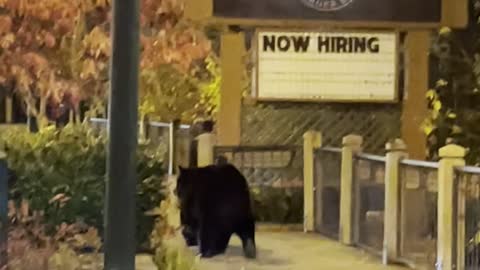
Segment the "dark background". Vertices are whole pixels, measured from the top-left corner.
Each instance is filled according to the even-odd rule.
[[[299,0],[213,0],[213,11],[215,17],[250,19],[278,19],[301,20],[326,20],[349,21],[364,21],[405,22],[409,22],[432,23],[439,22],[441,18],[441,0],[354,0],[349,6],[337,11],[323,12],[307,7]]]

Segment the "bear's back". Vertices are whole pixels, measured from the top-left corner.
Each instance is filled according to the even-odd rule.
[[[195,169],[194,173],[190,174],[192,186],[198,199],[203,199],[214,200],[220,203],[233,200],[239,202],[244,203],[250,199],[248,184],[244,176],[231,164],[225,164],[223,165],[214,165]]]

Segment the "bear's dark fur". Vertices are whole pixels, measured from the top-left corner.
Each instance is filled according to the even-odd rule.
[[[255,235],[255,222],[251,207],[249,188],[245,177],[233,166],[229,164],[225,164],[189,169],[179,168],[176,191],[180,204],[180,212],[183,229],[182,233],[188,245],[193,246],[199,244],[201,257],[211,257],[225,252],[232,234],[237,234],[242,240],[244,253],[247,258],[256,258]]]

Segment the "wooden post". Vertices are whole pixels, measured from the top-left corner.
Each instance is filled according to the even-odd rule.
[[[314,182],[314,150],[322,146],[322,137],[320,132],[312,131],[307,131],[303,136],[304,142],[303,146],[304,164],[304,232],[309,232],[314,231],[315,227],[315,221],[319,217],[315,217],[315,200],[316,184],[318,184]],[[316,206],[321,209],[321,206],[317,205]]]
[[[353,158],[355,154],[361,151],[361,146],[363,142],[363,137],[356,135],[349,135],[343,138],[342,156],[341,173],[341,183],[340,206],[340,223],[339,236],[340,242],[346,245],[353,245],[353,199],[353,171],[354,169]]]
[[[387,152],[386,157],[385,187],[384,234],[383,263],[387,264],[398,258],[399,252],[398,248],[400,239],[398,232],[400,228],[399,223],[399,207],[400,197],[399,166],[401,159],[408,157],[406,151],[407,148],[402,139],[397,139],[386,144],[386,148]]]
[[[197,166],[199,167],[203,167],[214,164],[214,147],[216,143],[216,139],[214,134],[212,133],[203,133],[197,137]]]
[[[200,21],[207,19],[211,17],[213,13],[213,1],[211,0],[186,0],[185,3],[184,16],[189,19],[193,20]]]
[[[428,83],[429,65],[430,35],[430,31],[421,30],[417,31],[412,31],[408,32],[406,38],[405,71],[405,85],[406,89],[404,97],[402,115],[402,138],[409,147],[408,152],[410,157],[415,159],[424,160],[426,156],[426,136],[420,127],[428,113],[427,101],[425,96],[429,86]]]
[[[447,26],[453,28],[463,28],[467,26],[468,22],[468,18],[469,0],[442,0],[442,18],[441,23],[443,26]]]
[[[455,194],[456,190],[454,188],[454,168],[458,166],[465,166],[465,161],[464,159],[466,152],[465,148],[452,144],[444,147],[439,150],[440,162],[438,176],[438,221],[437,254],[437,269],[446,270],[452,270],[456,269],[456,251],[457,245],[455,237],[455,230],[456,226],[454,222],[457,222],[457,215],[455,215],[454,207],[457,202]]]
[[[244,66],[243,59],[245,54],[244,41],[244,37],[243,33],[223,33],[221,40],[221,56],[222,78],[220,98],[220,102],[217,120],[218,133],[218,141],[220,145],[227,145],[234,146],[240,144],[241,134],[241,109],[242,99]]]
[[[178,130],[177,134],[178,134],[176,142],[177,145],[176,150],[177,164],[180,166],[185,167],[189,167],[190,165],[190,161],[191,147],[192,147],[190,130],[186,130],[185,128],[180,127]]]

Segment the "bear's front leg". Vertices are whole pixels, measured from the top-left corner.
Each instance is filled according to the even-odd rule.
[[[198,244],[198,231],[190,226],[185,225],[182,230],[182,234],[186,242],[187,246],[191,247],[193,246],[197,246]]]
[[[202,258],[210,258],[217,255],[225,253],[231,234],[224,232],[219,226],[214,223],[207,223],[200,227],[200,253]]]

